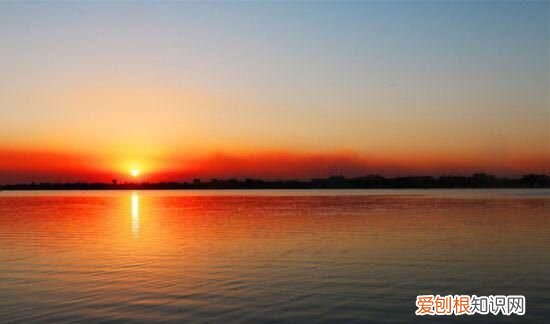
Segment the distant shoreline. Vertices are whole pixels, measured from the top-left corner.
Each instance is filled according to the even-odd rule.
[[[525,175],[519,178],[500,178],[489,174],[479,173],[471,176],[442,176],[438,177],[426,176],[418,176],[387,178],[377,175],[370,175],[362,177],[347,178],[342,176],[335,176],[305,180],[265,180],[246,178],[248,179],[213,179],[206,181],[197,178],[191,182],[158,182],[154,183],[148,182],[137,183],[129,182],[119,183],[116,179],[109,183],[103,182],[88,182],[54,183],[47,182],[0,185],[0,190],[132,190],[168,190],[172,189],[187,190],[226,190],[237,189],[241,190],[274,189],[388,189],[451,189],[510,188],[550,188],[550,176],[542,174],[533,174]]]
[[[490,190],[501,190],[524,189],[531,189],[535,190],[544,189],[550,189],[550,185],[545,187],[463,187],[415,188],[411,187],[389,188],[391,187],[377,188],[373,187],[369,188],[214,188],[204,189],[182,188],[119,188],[115,189],[103,188],[99,189],[95,188],[69,189],[0,189],[0,192],[20,192],[43,191],[58,192],[65,191],[143,191],[171,191],[169,190],[178,191],[275,191],[296,190],[313,191],[317,190],[338,191],[353,190],[351,191],[372,190],[419,190],[423,191],[428,190]]]

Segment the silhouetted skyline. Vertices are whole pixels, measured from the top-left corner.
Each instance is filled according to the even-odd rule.
[[[482,173],[469,176],[442,176],[438,177],[426,176],[415,176],[388,178],[378,175],[368,175],[361,177],[347,178],[343,176],[333,176],[326,178],[317,178],[306,180],[289,179],[285,180],[264,180],[248,178],[242,179],[231,178],[227,179],[211,179],[207,180],[195,179],[190,182],[124,182],[120,183],[115,178],[109,183],[104,182],[44,183],[33,183],[6,185],[0,186],[0,190],[126,190],[149,189],[192,189],[196,190],[209,189],[366,189],[431,188],[550,188],[550,176],[533,174],[525,175],[519,178],[504,178]]]

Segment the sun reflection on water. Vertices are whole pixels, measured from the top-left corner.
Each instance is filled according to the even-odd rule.
[[[131,196],[131,208],[132,224],[131,222],[132,229],[132,233],[134,237],[138,237],[139,235],[140,226],[139,211],[139,196],[137,192],[133,192]]]

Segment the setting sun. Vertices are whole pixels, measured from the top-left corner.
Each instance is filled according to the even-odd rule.
[[[277,322],[285,324],[300,322],[414,322],[429,319],[452,322],[541,322],[550,316],[550,282],[548,278],[550,225],[550,0],[344,1],[158,1],[35,1],[0,0],[0,319],[0,323],[141,322]]]

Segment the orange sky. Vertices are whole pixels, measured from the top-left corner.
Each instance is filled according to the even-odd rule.
[[[301,3],[233,4],[63,3],[0,3],[0,151],[0,183],[41,181],[180,180],[210,177],[306,178],[341,174],[349,176],[377,173],[385,175],[495,173],[503,176],[550,172],[550,3],[462,3],[405,5],[360,2],[340,4]],[[130,169],[140,169],[139,179],[128,178]]]
[[[512,156],[502,156],[496,168],[494,160],[487,157],[477,157],[427,156],[366,156],[351,152],[313,153],[274,151],[253,153],[239,155],[221,152],[200,156],[161,157],[148,159],[120,161],[108,156],[94,156],[47,152],[2,150],[0,156],[1,182],[8,183],[55,181],[110,181],[114,179],[121,181],[186,181],[195,178],[208,179],[212,178],[249,177],[269,179],[301,179],[341,174],[349,176],[360,176],[368,174],[380,174],[389,176],[408,175],[417,175],[470,174],[476,172],[485,172],[515,176],[532,172],[538,173],[548,171],[549,159],[543,156],[518,157]],[[131,169],[138,169],[142,172],[137,179],[131,177],[129,173]]]

